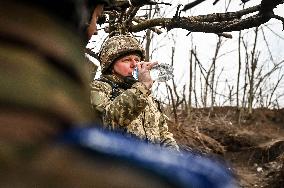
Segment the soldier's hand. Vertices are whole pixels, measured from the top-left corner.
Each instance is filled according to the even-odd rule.
[[[137,63],[138,73],[138,81],[142,83],[149,89],[151,89],[152,86],[154,81],[153,80],[150,75],[150,71],[152,67],[158,64],[158,62],[139,62]]]

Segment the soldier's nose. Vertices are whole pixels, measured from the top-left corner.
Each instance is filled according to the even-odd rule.
[[[134,60],[132,60],[130,65],[132,69],[133,68],[136,67],[137,62]]]
[[[132,65],[130,67],[133,71],[135,67],[136,66]]]

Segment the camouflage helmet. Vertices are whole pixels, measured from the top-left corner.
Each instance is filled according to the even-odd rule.
[[[99,57],[100,62],[101,66],[101,73],[105,73],[114,61],[118,58],[122,56],[133,52],[134,53],[138,53],[143,61],[145,58],[145,51],[144,49],[137,39],[130,35],[118,35],[110,38],[104,42],[100,50]]]

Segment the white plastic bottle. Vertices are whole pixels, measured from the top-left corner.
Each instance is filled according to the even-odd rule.
[[[174,77],[173,72],[173,67],[171,65],[167,64],[158,64],[153,67],[152,68],[150,71],[151,78],[155,81],[160,82],[165,82],[173,78]],[[136,67],[133,72],[132,74],[135,79],[138,80],[138,68]]]

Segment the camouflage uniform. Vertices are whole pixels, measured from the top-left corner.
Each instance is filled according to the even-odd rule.
[[[92,90],[91,93],[91,102],[95,111],[101,114],[102,120],[104,126],[113,130],[119,129],[155,144],[159,144],[162,146],[178,149],[178,146],[172,134],[168,131],[167,122],[167,118],[158,108],[158,106],[151,94],[144,84],[137,82],[133,84],[128,84],[125,85],[125,81],[114,75],[106,73],[114,60],[128,53],[138,53],[144,60],[144,50],[139,44],[137,40],[130,36],[115,36],[106,41],[100,52],[100,57],[102,68],[102,75],[101,79],[93,81],[91,85]],[[109,83],[101,80],[106,80],[110,81],[118,86],[117,90],[118,96],[113,97],[113,87]]]

